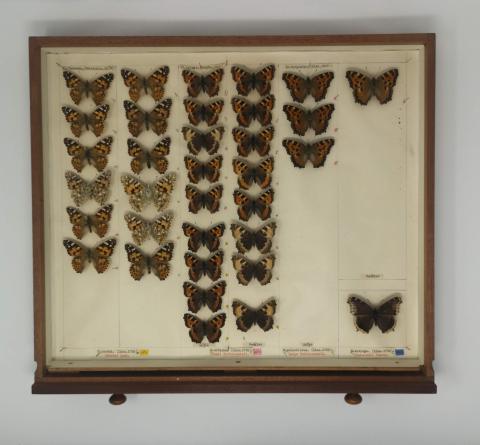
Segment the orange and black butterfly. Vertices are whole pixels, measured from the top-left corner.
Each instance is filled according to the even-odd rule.
[[[238,206],[237,211],[239,218],[243,221],[248,221],[251,216],[255,214],[263,220],[265,220],[269,218],[271,214],[271,206],[274,196],[274,192],[272,188],[269,188],[256,197],[253,197],[241,190],[234,190],[234,203]]]
[[[192,125],[199,125],[203,120],[209,127],[216,124],[223,109],[224,104],[223,100],[219,99],[205,103],[200,102],[194,99],[186,98],[184,100],[184,104],[189,120]]]
[[[152,167],[161,174],[165,173],[168,168],[168,161],[166,157],[170,151],[170,145],[171,141],[170,137],[166,137],[161,140],[150,150],[140,145],[138,141],[132,138],[127,139],[128,153],[132,158],[130,165],[133,172],[138,174],[146,167],[150,169]]]
[[[248,189],[255,183],[263,189],[268,187],[271,182],[274,163],[273,158],[270,156],[263,159],[257,164],[253,164],[241,158],[236,158],[232,160],[234,173],[238,175],[238,183],[241,188]]]
[[[260,101],[255,103],[249,101],[241,97],[236,97],[232,98],[232,106],[234,111],[237,115],[238,124],[244,127],[248,127],[256,119],[262,126],[269,125],[272,119],[272,114],[271,112],[275,103],[275,99],[273,95],[267,95],[260,99]]]
[[[78,273],[82,273],[87,263],[93,263],[95,270],[99,273],[105,272],[109,266],[111,257],[114,251],[116,244],[116,240],[112,238],[101,242],[93,248],[89,248],[78,242],[66,238],[63,243],[68,255],[72,257],[72,268]]]
[[[87,214],[75,207],[67,207],[66,209],[70,222],[72,225],[72,231],[77,239],[82,239],[85,233],[96,233],[100,239],[105,236],[108,230],[108,224],[111,219],[113,207],[112,203],[99,208],[94,214]]]
[[[84,113],[81,111],[68,106],[63,106],[62,111],[66,120],[70,125],[71,130],[74,136],[79,137],[83,131],[91,130],[98,138],[103,133],[106,119],[108,114],[109,108],[109,104],[104,104],[97,107],[92,113],[88,114]]]
[[[81,172],[86,165],[93,165],[99,172],[105,169],[108,162],[107,156],[110,152],[113,139],[112,137],[107,137],[102,139],[93,146],[91,147],[87,147],[80,144],[79,141],[69,138],[64,138],[64,143],[67,149],[67,153],[72,157],[71,161],[72,165],[77,172]]]
[[[101,205],[105,204],[108,196],[111,178],[111,171],[105,171],[97,176],[93,181],[88,181],[84,179],[79,175],[72,171],[66,171],[65,176],[69,190],[70,190],[72,199],[76,206],[80,206],[84,203],[91,199],[93,199]]]
[[[137,214],[132,212],[128,212],[123,216],[131,233],[133,239],[136,244],[141,245],[146,240],[151,237],[159,244],[163,243],[168,235],[172,222],[174,216],[170,213],[164,213],[150,220],[148,220]]]
[[[325,138],[315,141],[309,142],[307,143],[297,139],[284,139],[282,142],[288,153],[295,167],[304,168],[309,160],[315,169],[324,165],[328,155],[335,142],[335,140],[331,138]]]
[[[196,214],[204,207],[212,213],[214,213],[218,211],[220,204],[220,200],[222,196],[223,192],[223,186],[220,184],[216,184],[204,192],[199,190],[197,187],[191,185],[187,185],[185,189],[186,193],[186,197],[189,201],[189,211]]]
[[[188,95],[192,97],[197,97],[202,91],[211,97],[218,95],[221,80],[223,79],[224,70],[220,68],[214,70],[209,73],[204,75],[188,70],[182,70],[182,76],[187,86]]]
[[[394,68],[387,71],[377,77],[370,76],[357,71],[350,70],[346,72],[346,76],[353,91],[353,95],[356,103],[363,105],[367,105],[373,95],[375,96],[381,104],[386,104],[392,99],[394,87],[396,84],[399,73],[398,69]]]
[[[186,155],[184,159],[185,166],[187,170],[188,177],[191,182],[196,184],[203,179],[205,179],[212,183],[218,181],[220,175],[220,171],[222,164],[223,158],[221,155],[217,155],[211,158],[204,162],[200,161],[196,158],[192,156]]]
[[[193,283],[187,282],[183,283],[184,294],[187,299],[188,308],[191,312],[196,313],[203,307],[206,306],[213,312],[217,311],[221,308],[222,302],[222,298],[225,293],[226,286],[226,282],[222,280],[215,283],[207,289],[201,288]]]
[[[213,281],[215,281],[219,279],[221,275],[221,266],[223,263],[223,251],[218,250],[205,259],[201,258],[190,252],[186,252],[184,256],[186,266],[189,268],[189,277],[191,281],[198,282],[205,275]]]
[[[294,133],[303,136],[308,129],[313,129],[316,135],[320,134],[326,131],[330,119],[335,108],[334,104],[328,104],[322,105],[310,110],[298,105],[286,104],[283,109]]]
[[[188,149],[193,155],[198,155],[202,149],[205,149],[207,153],[211,155],[217,152],[224,133],[224,127],[220,126],[215,127],[204,132],[192,127],[184,126],[182,129],[182,133],[187,144]]]
[[[137,102],[139,99],[142,92],[145,94],[150,94],[156,102],[160,101],[164,95],[164,87],[168,79],[169,71],[169,66],[162,66],[147,77],[142,76],[130,69],[126,68],[122,69],[121,72],[125,85],[129,88],[129,95],[132,101]]]
[[[252,152],[255,151],[261,156],[265,156],[270,151],[270,143],[274,135],[274,127],[270,125],[270,126],[263,128],[258,133],[253,133],[241,127],[237,127],[232,130],[232,134],[234,139],[237,144],[237,150],[239,155],[246,157]]]
[[[310,77],[292,73],[283,73],[282,78],[286,84],[294,101],[303,103],[308,94],[312,96],[316,102],[323,100],[326,95],[331,82],[334,77],[334,72],[328,71]]]
[[[255,261],[249,259],[241,254],[237,253],[232,256],[232,260],[234,268],[237,272],[237,279],[240,284],[247,285],[255,278],[261,285],[266,285],[271,281],[272,275],[272,271],[275,261],[275,256],[271,254],[266,255]]]
[[[225,325],[226,316],[224,312],[213,316],[207,320],[200,320],[197,316],[187,313],[184,316],[184,322],[186,327],[189,328],[189,335],[192,341],[196,343],[201,343],[205,336],[210,343],[214,343],[218,342],[221,336],[221,328]]]
[[[150,111],[146,111],[137,106],[134,102],[126,100],[124,102],[124,107],[128,121],[128,128],[131,134],[136,137],[145,130],[151,130],[158,135],[165,133],[167,126],[167,120],[169,116],[172,103],[172,100],[168,98],[160,102]]]
[[[269,93],[271,88],[271,82],[275,73],[275,65],[270,64],[258,71],[251,71],[239,66],[233,66],[231,69],[233,79],[236,83],[236,87],[239,94],[246,96],[252,91],[255,90],[262,96]]]
[[[233,313],[236,318],[236,324],[239,330],[246,332],[254,325],[258,325],[262,330],[266,332],[273,328],[274,322],[273,317],[276,311],[276,302],[273,297],[256,308],[253,308],[238,300],[234,300],[232,304]]]
[[[163,245],[152,255],[147,254],[142,251],[135,245],[128,243],[125,244],[125,249],[127,253],[127,258],[130,263],[130,274],[133,279],[138,281],[147,273],[152,273],[161,280],[165,280],[168,276],[170,271],[170,265],[169,263],[173,255],[174,245],[171,241]]]
[[[81,79],[81,78],[72,72],[66,70],[62,73],[67,85],[70,90],[70,96],[75,104],[78,105],[81,101],[83,97],[87,98],[91,95],[92,98],[96,105],[100,105],[104,101],[108,89],[114,77],[113,73],[108,73],[90,81]]]
[[[236,241],[236,246],[239,252],[245,253],[255,247],[261,254],[265,254],[270,251],[272,244],[272,240],[275,234],[276,228],[276,222],[271,221],[256,229],[252,229],[240,223],[231,223],[231,230],[233,237]]]
[[[354,317],[354,322],[357,329],[367,334],[375,324],[378,326],[382,333],[386,333],[394,330],[396,323],[396,317],[399,311],[402,300],[401,295],[394,295],[389,297],[377,306],[373,305],[365,299],[357,295],[350,295],[347,301],[350,307],[350,311]]]
[[[185,236],[189,238],[188,245],[189,250],[197,252],[201,246],[205,246],[212,252],[218,249],[220,244],[220,239],[223,235],[225,230],[225,224],[221,223],[212,226],[206,229],[202,229],[189,223],[182,223],[182,228]]]

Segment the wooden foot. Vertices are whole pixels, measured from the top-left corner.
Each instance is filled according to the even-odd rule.
[[[121,405],[126,402],[127,398],[125,394],[112,394],[109,399],[109,403],[113,405]]]
[[[360,394],[356,393],[347,393],[344,398],[345,402],[351,405],[357,405],[361,403],[362,402],[362,398]]]

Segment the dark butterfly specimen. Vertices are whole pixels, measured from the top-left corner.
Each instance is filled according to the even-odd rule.
[[[86,232],[96,233],[100,239],[105,236],[108,230],[108,224],[111,218],[113,207],[112,203],[99,208],[94,214],[87,214],[75,207],[67,207],[66,209],[70,222],[72,225],[72,231],[77,239],[82,239]]]
[[[220,204],[220,200],[222,196],[223,192],[223,187],[220,183],[211,187],[205,192],[201,191],[196,187],[191,185],[187,185],[185,189],[186,193],[186,197],[189,201],[189,211],[195,214],[204,207],[212,213],[214,213],[218,211]]]
[[[262,330],[266,332],[273,328],[274,321],[273,316],[276,310],[276,300],[273,298],[265,302],[259,308],[253,308],[238,300],[233,300],[232,305],[233,313],[236,318],[236,323],[239,330],[246,332],[254,325],[258,325]]]
[[[192,127],[184,126],[182,129],[182,133],[187,144],[188,149],[193,155],[198,155],[203,148],[211,155],[217,152],[224,133],[224,127],[218,126],[203,132]]]
[[[258,71],[251,71],[239,66],[233,66],[231,69],[233,79],[236,83],[236,87],[239,94],[246,96],[251,92],[249,91],[257,90],[260,95],[262,96],[269,93],[271,88],[271,80],[273,79],[275,72],[275,65],[270,64]]]
[[[82,273],[87,263],[92,263],[97,273],[104,273],[108,268],[110,264],[110,258],[114,251],[116,245],[116,241],[113,237],[97,244],[95,247],[89,248],[80,243],[73,240],[66,239],[62,242],[68,254],[72,259],[71,264],[76,273]]]
[[[210,97],[218,95],[221,80],[223,79],[224,70],[220,68],[214,70],[209,73],[204,75],[188,70],[182,70],[182,76],[187,86],[188,94],[193,97],[197,97],[202,91],[206,93]]]
[[[255,247],[261,254],[265,254],[270,251],[272,244],[272,240],[276,230],[276,223],[272,221],[256,229],[252,229],[240,223],[231,223],[231,231],[233,236],[236,241],[236,247],[241,253],[245,253]]]
[[[263,128],[258,133],[252,133],[241,127],[237,127],[232,130],[232,134],[234,139],[237,144],[237,150],[239,155],[246,157],[252,152],[255,151],[261,156],[265,156],[270,151],[270,143],[274,135],[274,127],[270,125],[270,126]]]
[[[238,206],[237,211],[239,218],[243,221],[248,221],[251,216],[255,214],[263,220],[265,220],[269,218],[271,214],[271,205],[273,201],[274,193],[273,189],[269,188],[258,196],[254,197],[240,190],[234,190],[234,203]]]
[[[222,302],[222,298],[225,293],[226,286],[226,282],[222,280],[205,289],[198,286],[192,283],[188,282],[183,283],[184,294],[187,299],[188,308],[191,312],[196,313],[203,307],[206,306],[213,312],[217,311],[221,308]]]
[[[208,276],[213,282],[219,279],[221,275],[221,266],[223,262],[224,251],[218,250],[205,259],[203,259],[190,252],[186,252],[184,256],[186,266],[189,268],[189,274],[190,280],[197,282],[204,276]]]
[[[271,112],[275,103],[275,99],[273,95],[268,95],[261,98],[258,103],[253,103],[241,97],[236,97],[232,98],[232,106],[234,111],[237,115],[238,124],[244,127],[248,127],[255,119],[263,126],[270,125],[272,118]]]
[[[350,295],[347,302],[350,306],[350,310],[354,317],[354,322],[357,329],[365,333],[370,331],[374,324],[378,326],[382,333],[386,333],[395,329],[396,317],[399,311],[399,307],[402,302],[402,299],[400,295],[394,295],[389,297],[377,306],[373,306],[370,302],[357,295]]]
[[[223,235],[225,230],[225,223],[220,223],[212,226],[206,229],[202,229],[189,223],[182,223],[182,228],[185,236],[189,238],[188,245],[189,250],[197,252],[201,246],[205,246],[212,252],[218,249],[220,243],[220,239]]]
[[[185,166],[187,170],[188,177],[191,182],[196,184],[204,178],[212,183],[218,181],[220,174],[220,170],[222,165],[223,157],[220,155],[215,156],[204,162],[198,160],[197,158],[188,155],[184,157]]]
[[[155,106],[151,111],[146,111],[137,106],[134,102],[126,100],[123,103],[128,121],[128,128],[131,134],[136,137],[145,130],[151,130],[158,135],[165,133],[167,126],[167,120],[170,114],[170,110],[172,105],[172,100],[168,98],[157,104]]]
[[[107,117],[109,109],[109,104],[104,104],[97,107],[92,113],[88,114],[84,113],[79,110],[66,106],[61,107],[66,120],[70,125],[71,130],[75,137],[80,137],[83,131],[91,130],[97,137],[103,133],[104,129],[105,121]]]
[[[128,153],[132,158],[130,165],[133,172],[139,174],[146,167],[150,169],[152,167],[161,174],[165,173],[168,168],[168,161],[166,157],[169,154],[171,141],[170,137],[166,137],[161,140],[150,150],[140,145],[136,139],[130,138],[127,141],[128,149]]]
[[[367,105],[373,94],[381,104],[386,104],[392,99],[394,86],[396,85],[397,79],[399,74],[398,69],[394,68],[387,71],[377,77],[370,76],[357,71],[350,70],[346,72],[346,76],[353,91],[353,95],[356,103],[363,105]]]
[[[310,77],[292,73],[283,73],[282,78],[286,84],[294,101],[303,103],[308,94],[312,96],[316,102],[323,100],[326,95],[331,82],[334,77],[334,72],[328,71]]]
[[[315,169],[324,165],[328,155],[335,142],[335,140],[331,138],[325,138],[315,141],[309,142],[307,143],[297,139],[284,139],[282,143],[290,157],[295,167],[304,168],[309,160]]]
[[[81,102],[83,95],[87,98],[91,95],[96,105],[100,105],[104,100],[108,89],[114,77],[113,73],[108,73],[90,81],[81,79],[81,78],[72,72],[67,70],[63,72],[63,76],[66,82],[67,87],[70,89],[70,96],[75,104],[77,105]]]
[[[80,144],[79,141],[69,138],[64,138],[64,143],[67,149],[67,153],[72,157],[71,161],[72,165],[77,172],[81,172],[86,165],[92,165],[100,172],[105,169],[108,162],[107,156],[110,152],[113,139],[112,137],[107,137],[102,139],[92,147],[87,147]]]
[[[152,273],[157,276],[160,280],[165,280],[168,276],[170,271],[170,267],[169,263],[173,255],[174,246],[173,242],[168,242],[163,245],[152,255],[146,254],[135,245],[128,243],[125,244],[125,249],[127,253],[127,258],[130,263],[130,274],[133,279],[138,281],[143,277],[145,273]]]
[[[283,108],[287,118],[290,122],[292,130],[296,134],[303,136],[308,129],[313,129],[316,135],[320,134],[326,131],[330,119],[335,108],[334,104],[327,104],[308,110],[303,107],[291,104],[286,104]]]
[[[184,100],[184,104],[189,120],[192,125],[199,125],[202,121],[206,122],[209,127],[216,124],[223,109],[224,101],[220,99],[212,101],[207,103],[203,103],[193,99],[187,98]]]
[[[192,341],[196,343],[201,343],[205,336],[210,343],[214,343],[218,342],[221,336],[221,328],[224,326],[226,317],[225,313],[218,314],[205,321],[200,319],[197,316],[187,313],[184,316],[185,327],[189,328],[189,335]]]
[[[248,189],[255,183],[263,189],[269,186],[271,182],[274,164],[273,157],[270,156],[261,160],[258,164],[253,164],[243,159],[239,158],[232,159],[234,173],[238,175],[238,183],[241,188]]]
[[[164,86],[168,80],[169,70],[169,66],[162,66],[156,70],[150,75],[146,77],[142,76],[130,69],[126,68],[122,69],[121,72],[125,85],[129,88],[129,95],[132,101],[137,102],[139,99],[142,92],[145,94],[150,94],[156,102],[160,101],[163,97],[164,93]]]
[[[272,275],[272,271],[275,261],[275,257],[273,254],[269,254],[256,261],[253,261],[241,254],[233,254],[232,259],[234,268],[237,272],[237,279],[240,284],[244,285],[248,285],[252,279],[258,280],[261,285],[266,285],[271,281]]]

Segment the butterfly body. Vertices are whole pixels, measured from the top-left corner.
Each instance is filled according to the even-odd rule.
[[[123,102],[126,115],[128,121],[128,128],[131,134],[136,137],[145,130],[151,130],[158,135],[165,133],[167,126],[167,120],[170,114],[170,110],[172,105],[172,100],[168,98],[156,104],[154,108],[149,112],[144,110],[137,106],[134,102],[127,100]]]
[[[91,114],[87,114],[68,106],[63,106],[62,111],[66,120],[70,125],[71,131],[76,137],[80,137],[83,131],[91,130],[97,137],[103,133],[105,121],[107,117],[110,106],[108,104],[104,104],[97,107]]]
[[[148,274],[152,273],[161,280],[165,280],[168,276],[170,271],[170,267],[169,263],[173,255],[174,245],[171,241],[161,246],[153,255],[149,255],[143,252],[135,245],[128,243],[125,244],[125,249],[127,253],[127,258],[130,263],[130,274],[133,279],[139,281],[146,273]]]
[[[269,254],[262,257],[257,261],[253,261],[241,254],[233,254],[232,259],[234,268],[237,272],[237,279],[240,284],[247,285],[255,278],[261,285],[266,285],[271,281],[273,268],[275,263],[275,257],[273,254]]]
[[[218,212],[220,205],[220,200],[222,196],[223,192],[223,187],[221,184],[217,184],[209,188],[205,193],[201,191],[196,187],[191,185],[187,185],[185,189],[186,193],[186,197],[189,201],[189,211],[196,214],[203,208],[207,209],[212,213]]]
[[[269,93],[271,88],[271,80],[273,79],[275,72],[275,66],[272,64],[266,66],[257,72],[251,71],[236,65],[231,68],[231,71],[233,79],[236,83],[236,87],[239,94],[246,96],[252,91],[255,90],[262,96]]]
[[[335,108],[334,104],[327,104],[319,106],[310,110],[298,105],[286,104],[283,108],[288,120],[290,121],[291,127],[295,134],[303,136],[308,129],[313,129],[316,135],[320,134],[326,131],[330,119]]]
[[[189,268],[189,279],[195,282],[198,282],[202,276],[208,276],[213,282],[219,279],[221,275],[221,266],[223,263],[223,251],[218,250],[213,253],[207,258],[203,259],[192,253],[186,252],[184,256],[186,266]]]
[[[198,286],[192,283],[188,282],[183,283],[184,294],[187,299],[188,308],[191,312],[196,313],[203,307],[206,306],[213,312],[217,311],[221,308],[222,302],[222,298],[225,293],[226,286],[226,282],[222,280],[205,289]]]
[[[272,114],[271,112],[275,103],[275,97],[271,94],[261,98],[259,102],[253,103],[241,97],[236,97],[232,98],[232,106],[234,111],[237,115],[238,124],[244,127],[248,127],[255,119],[263,126],[269,125],[272,120]]]
[[[189,70],[182,70],[182,76],[187,85],[188,94],[192,97],[196,97],[203,91],[210,97],[218,95],[220,84],[224,73],[223,69],[219,68],[212,71],[206,75],[202,75]]]
[[[187,144],[188,151],[197,156],[203,148],[210,155],[215,154],[218,150],[224,131],[224,127],[219,126],[208,130],[204,132],[192,127],[184,126],[182,129],[182,133]]]
[[[225,313],[221,313],[214,316],[207,320],[202,320],[192,314],[184,314],[184,322],[186,327],[189,328],[189,335],[192,341],[196,343],[201,343],[205,337],[210,343],[214,343],[218,342],[221,336],[221,329],[225,323],[226,317]]]
[[[123,216],[131,233],[135,243],[139,245],[143,244],[143,242],[151,237],[159,244],[163,243],[168,235],[173,219],[173,215],[170,213],[166,213],[159,216],[150,221],[145,219],[139,215],[132,212],[128,212]]]
[[[232,130],[232,134],[234,139],[237,144],[237,148],[238,154],[244,157],[248,157],[251,152],[256,151],[261,156],[265,156],[270,151],[270,143],[274,135],[274,127],[270,125],[270,126],[263,128],[257,133],[252,133],[241,127],[237,127]]]
[[[234,173],[238,175],[238,183],[241,188],[248,189],[255,183],[263,189],[268,187],[271,182],[274,162],[271,156],[261,160],[258,164],[253,164],[243,159],[236,158],[232,160]]]
[[[101,238],[105,236],[108,230],[108,224],[111,218],[113,207],[112,203],[99,208],[93,215],[86,214],[79,209],[74,207],[67,207],[66,210],[72,225],[72,231],[77,239],[82,239],[86,232],[95,233]]]
[[[188,155],[184,157],[185,164],[187,171],[188,177],[191,182],[196,184],[204,178],[212,183],[218,181],[220,174],[220,170],[222,165],[223,157],[220,155],[215,156],[205,162],[200,161],[196,158]]]
[[[189,250],[196,252],[203,246],[207,247],[209,251],[213,252],[217,250],[220,244],[220,239],[223,235],[225,230],[225,224],[220,223],[206,229],[202,229],[189,223],[183,223],[182,228],[185,236],[189,238],[188,245]]]
[[[303,103],[307,96],[311,95],[316,102],[323,100],[326,95],[331,82],[334,77],[334,73],[330,71],[322,73],[310,77],[292,73],[283,73],[282,78],[286,84],[294,101]]]
[[[187,98],[184,101],[184,106],[188,116],[189,121],[193,125],[199,125],[203,120],[209,126],[215,125],[219,118],[220,114],[223,109],[224,104],[223,100],[220,99],[205,103],[193,99]]]
[[[78,273],[82,273],[87,263],[93,263],[95,269],[98,273],[102,273],[106,271],[110,264],[109,259],[113,253],[116,243],[115,239],[111,238],[102,242],[93,248],[89,248],[78,242],[67,239],[64,239],[63,243],[68,255],[72,257],[72,268]]]
[[[133,158],[130,163],[132,171],[138,175],[145,167],[150,168],[154,168],[161,174],[165,173],[168,168],[168,161],[166,157],[170,151],[170,145],[171,141],[170,137],[165,137],[160,141],[150,150],[144,148],[134,139],[130,138],[127,140],[128,150],[128,154]]]
[[[268,253],[271,250],[272,240],[276,230],[276,223],[272,221],[255,230],[248,227],[242,224],[236,223],[231,224],[231,231],[233,236],[236,241],[236,246],[239,252],[245,253],[255,247],[262,254]]]
[[[269,188],[256,197],[253,197],[241,190],[234,190],[234,201],[237,206],[237,211],[239,218],[243,221],[248,221],[253,214],[256,214],[260,219],[265,220],[269,218],[271,214],[271,205],[273,201],[274,193],[273,188]]]
[[[99,172],[105,169],[108,162],[107,156],[110,152],[113,139],[112,137],[105,137],[92,147],[86,147],[80,144],[79,141],[69,138],[64,138],[64,143],[67,149],[68,154],[72,157],[71,161],[72,165],[77,172],[81,172],[86,165],[93,165]]]
[[[253,308],[238,300],[234,300],[232,304],[233,313],[236,318],[236,323],[239,330],[246,332],[254,325],[258,325],[262,330],[266,332],[273,328],[274,321],[273,316],[276,310],[276,302],[273,298],[262,304],[259,308]]]
[[[290,157],[295,167],[301,168],[305,168],[307,162],[311,162],[314,168],[318,168],[324,165],[328,155],[335,142],[335,140],[331,138],[326,138],[306,143],[298,139],[284,139],[282,143]]]
[[[70,190],[72,198],[76,206],[80,206],[90,199],[94,199],[97,202],[102,205],[105,203],[109,193],[109,189],[111,178],[111,171],[105,171],[97,176],[93,181],[87,181],[73,171],[68,171],[64,173],[67,182],[67,186]]]
[[[87,99],[90,95],[97,106],[100,105],[104,100],[108,89],[114,77],[113,73],[107,73],[91,81],[81,79],[77,75],[70,71],[63,71],[63,76],[66,82],[67,87],[70,89],[70,95],[74,103],[78,106],[84,95]]]
[[[139,100],[141,93],[148,94],[150,92],[153,98],[157,102],[163,98],[164,92],[164,87],[168,79],[169,71],[169,66],[163,66],[156,70],[149,76],[145,77],[127,68],[121,69],[121,74],[125,84],[129,89],[129,95],[132,101],[136,102]]]
[[[377,77],[372,77],[357,71],[352,70],[346,71],[346,77],[352,90],[355,102],[361,105],[367,105],[373,95],[378,99],[380,104],[387,104],[392,98],[393,94],[393,90],[396,84],[399,73],[398,69],[394,68],[387,71]]]

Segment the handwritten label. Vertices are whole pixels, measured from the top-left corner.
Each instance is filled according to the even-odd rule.
[[[364,277],[368,279],[379,279],[383,278],[383,274],[377,273],[369,273],[364,275]]]
[[[316,347],[312,344],[307,342],[308,343],[302,343],[302,346],[300,347],[283,348],[283,353],[285,357],[301,357],[305,358],[312,357],[330,357],[334,356],[334,352],[332,348],[322,347]],[[308,344],[310,346],[304,346]]]
[[[232,357],[236,358],[243,357],[259,357],[263,355],[263,351],[262,346],[252,346],[248,345],[250,346],[238,347],[214,348],[210,348],[210,355],[216,357]]]
[[[372,358],[391,358],[392,356],[396,358],[400,358],[405,357],[406,351],[409,348],[399,347],[380,347],[375,348],[350,348],[350,354],[355,357]]]
[[[103,358],[112,358],[116,359],[121,358],[131,358],[148,357],[150,352],[149,349],[139,348],[141,349],[131,348],[133,349],[127,348],[121,348],[119,349],[101,349],[97,350],[96,357]]]

